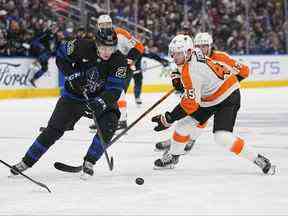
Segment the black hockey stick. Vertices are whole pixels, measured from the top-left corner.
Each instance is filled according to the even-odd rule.
[[[93,121],[94,121],[97,131],[98,135],[100,139],[100,143],[104,151],[105,157],[109,167],[110,171],[112,171],[114,166],[114,160],[112,156],[111,155],[111,159],[109,156],[106,149],[105,142],[103,138],[103,135],[98,123],[97,119],[96,118],[95,112],[93,110],[90,106],[89,102],[89,98],[86,92],[87,91],[83,91],[83,94],[84,96],[88,102],[87,101],[87,106],[92,112]]]
[[[18,173],[27,179],[41,187],[46,189],[50,194],[51,192],[51,191],[48,187],[48,186],[40,182],[35,180],[28,176],[24,174],[20,171],[14,168],[10,165],[2,160],[0,160],[0,162],[14,171]]]
[[[0,66],[2,64],[4,64],[9,66],[18,67],[21,65],[19,64],[15,64],[7,62],[0,62]]]
[[[110,141],[109,146],[110,146],[118,140],[129,130],[135,125],[143,118],[149,113],[157,106],[162,102],[175,91],[172,89],[163,96],[148,109],[133,122],[124,130],[120,133],[113,139]],[[82,170],[82,166],[71,166],[67,164],[59,162],[55,162],[54,165],[55,168],[62,171],[67,172],[79,172]]]

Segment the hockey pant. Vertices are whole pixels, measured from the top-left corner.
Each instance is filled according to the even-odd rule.
[[[32,79],[35,80],[39,79],[42,75],[48,71],[48,61],[50,57],[51,56],[49,52],[42,52],[38,57],[37,59],[41,66],[41,67],[34,75]]]
[[[183,154],[185,146],[190,139],[196,138],[201,134],[201,129],[197,128],[197,125],[201,125],[205,124],[211,116],[214,116],[214,123],[213,127],[214,139],[217,144],[222,146],[228,149],[232,152],[249,160],[253,162],[257,155],[250,151],[248,147],[245,144],[244,140],[238,137],[233,134],[233,130],[238,111],[240,107],[240,91],[236,90],[227,98],[222,102],[217,105],[209,107],[201,107],[195,112],[190,116],[188,116],[177,122],[174,134],[173,135],[170,151],[171,153],[176,155]]]
[[[30,147],[23,158],[24,163],[31,167],[37,162],[40,158],[56,141],[62,137],[66,129],[72,125],[74,126],[82,116],[85,116],[85,112],[87,112],[87,107],[85,102],[62,96],[58,100],[51,117],[46,128],[42,132],[36,139]],[[100,129],[102,133],[105,144],[109,142],[113,136],[117,126],[118,122],[119,115],[119,111],[111,109],[111,110],[106,111],[99,117],[98,122]],[[104,151],[100,142],[98,132],[94,137],[92,142],[85,157],[85,159],[91,162],[91,163],[95,163],[102,155]]]

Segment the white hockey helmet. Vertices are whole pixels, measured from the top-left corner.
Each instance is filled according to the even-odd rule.
[[[201,32],[199,33],[195,36],[194,41],[195,46],[200,45],[209,45],[211,47],[213,43],[213,39],[211,35],[207,32]]]
[[[111,17],[107,14],[102,14],[104,15],[100,15],[97,20],[97,25],[99,29],[102,28],[112,28],[112,21]]]
[[[185,60],[187,60],[187,53],[190,49],[192,51],[194,48],[194,46],[192,38],[190,36],[182,34],[178,34],[180,35],[175,36],[172,40],[169,45],[169,56],[173,57],[173,53],[183,52],[185,57]]]

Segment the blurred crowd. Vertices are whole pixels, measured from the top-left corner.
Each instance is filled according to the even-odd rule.
[[[116,25],[125,26],[134,30],[133,25],[127,26],[127,22],[120,21],[124,19],[134,23],[136,20],[139,25],[147,28],[147,31],[140,28],[137,29],[137,37],[142,40],[150,50],[160,53],[167,54],[167,46],[172,37],[178,32],[186,32],[193,36],[200,31],[209,31],[213,36],[216,48],[227,51],[232,54],[280,54],[287,53],[286,44],[286,40],[288,37],[288,20],[285,16],[284,0],[205,0],[138,0],[138,7],[134,4],[135,0],[110,0],[111,15],[115,18]],[[49,5],[50,0],[0,0],[0,55],[14,55],[21,56],[30,55],[29,50],[29,45],[36,35],[56,22],[60,29],[57,36],[60,40],[73,31],[73,25],[62,19],[55,19],[54,12]],[[89,0],[90,3],[100,8],[106,8],[107,0]],[[137,16],[134,11],[138,11]]]
[[[208,0],[204,1],[200,0],[138,0],[139,4],[138,23],[144,26],[153,32],[152,39],[146,41],[149,47],[153,47],[161,52],[167,52],[167,45],[176,32],[189,32],[192,36],[201,31],[208,31],[213,35],[215,46],[220,49],[225,50],[232,54],[278,54],[287,53],[286,46],[286,36],[288,39],[288,20],[285,16],[284,0],[271,0],[267,1],[261,0]],[[135,21],[134,7],[132,7],[134,0],[115,0],[112,6],[114,14]],[[187,12],[186,18],[184,14],[185,9]]]
[[[56,20],[52,10],[48,3],[50,1],[44,0],[0,0],[0,56],[31,56],[31,44],[33,39],[42,32],[46,31],[49,28],[54,25],[61,26],[60,30],[58,31],[57,36],[59,39],[64,38],[65,34],[70,29],[65,27],[67,27],[65,20],[58,19]]]

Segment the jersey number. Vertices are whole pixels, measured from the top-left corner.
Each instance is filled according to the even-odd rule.
[[[194,100],[196,98],[195,93],[195,89],[193,88],[191,89],[185,89],[184,92],[184,96],[187,100],[188,99]]]

